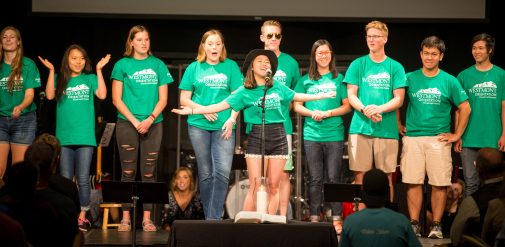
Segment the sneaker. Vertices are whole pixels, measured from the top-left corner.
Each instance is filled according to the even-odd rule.
[[[411,226],[414,232],[417,237],[421,237],[421,227],[419,223],[420,222],[413,220],[415,221],[411,221]]]
[[[428,238],[439,239],[443,239],[442,227],[441,226],[439,223],[436,223],[432,225],[430,232],[428,236]]]
[[[80,219],[79,217],[78,222],[78,227],[80,231],[86,232],[91,228],[91,224],[88,219],[84,218],[86,219]]]

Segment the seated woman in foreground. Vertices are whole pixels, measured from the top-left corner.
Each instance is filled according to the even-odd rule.
[[[170,183],[169,200],[169,204],[165,206],[165,212],[163,216],[163,230],[170,230],[174,221],[177,220],[197,220],[204,219],[203,205],[197,192],[195,181],[191,169],[187,167],[180,167],[175,172]]]

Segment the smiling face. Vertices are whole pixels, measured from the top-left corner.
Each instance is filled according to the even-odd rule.
[[[134,50],[134,57],[135,55],[139,56],[144,57],[148,55],[150,50],[150,41],[149,34],[145,31],[140,31],[142,32],[137,32],[134,37],[130,42]]]
[[[210,64],[216,64],[220,62],[220,58],[223,50],[223,44],[222,40],[220,36],[216,34],[215,34],[208,36],[204,44],[202,44],[205,51],[206,58],[206,62]]]
[[[383,50],[385,45],[387,41],[387,35],[382,31],[376,28],[369,28],[366,33],[366,37],[367,45],[370,51],[373,53]]]
[[[72,49],[69,53],[68,60],[68,64],[71,72],[71,76],[76,76],[82,73],[83,69],[84,69],[86,64],[86,60],[82,52],[77,49]]]
[[[267,56],[263,55],[258,55],[254,60],[252,64],[253,72],[256,79],[260,78],[264,78],[266,75],[266,71],[267,69],[271,69],[271,66],[270,61]]]
[[[472,54],[477,64],[478,63],[482,63],[488,61],[490,58],[491,50],[488,50],[487,45],[486,47],[486,42],[482,40],[475,42],[472,46]]]
[[[176,179],[176,183],[175,186],[177,190],[182,191],[187,191],[190,189],[191,181],[190,177],[187,171],[181,170],[177,175]]]
[[[319,69],[329,69],[329,67],[332,57],[332,52],[328,46],[329,45],[322,45],[318,47],[315,52],[315,57],[316,63]]]
[[[443,59],[443,53],[441,53],[439,49],[435,47],[428,47],[424,46],[420,54],[424,69],[431,71],[438,69],[440,61]]]
[[[8,30],[5,30],[1,37],[2,46],[2,50],[6,52],[12,52],[17,51],[17,50],[19,47],[21,42],[17,34],[14,30],[10,29],[6,29]]]

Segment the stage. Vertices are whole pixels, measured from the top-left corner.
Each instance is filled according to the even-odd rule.
[[[92,229],[84,234],[85,238],[85,246],[131,246],[131,232],[119,232],[115,229],[104,230],[100,229]],[[155,232],[144,232],[140,229],[136,232],[137,246],[170,246],[170,238],[171,232],[163,231],[162,230]],[[442,239],[431,239],[423,237],[419,239],[422,245],[426,247],[439,246],[450,243],[450,239],[446,238]],[[200,222],[196,221],[193,225],[198,224],[203,227],[208,224],[205,222]],[[196,238],[201,235],[197,232],[193,231],[192,236]],[[215,238],[227,238],[222,234],[221,234]],[[289,227],[289,225],[278,225],[278,227]],[[305,222],[295,223],[296,224],[310,224]],[[215,245],[205,245],[208,246],[217,246]],[[254,226],[261,227],[260,225],[256,225]],[[225,245],[217,245],[221,247]],[[270,225],[264,225],[268,227]]]

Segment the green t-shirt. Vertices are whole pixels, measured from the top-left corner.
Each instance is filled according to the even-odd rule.
[[[291,56],[285,53],[281,52],[278,58],[278,67],[276,72],[274,76],[274,80],[292,89],[294,89],[300,77],[299,63]],[[282,110],[285,117],[284,127],[287,135],[289,135],[293,133],[292,121],[290,115],[289,104],[285,106],[284,105]],[[249,133],[253,125],[246,125],[246,133]]]
[[[121,81],[123,85],[122,100],[136,119],[142,121],[149,117],[158,102],[159,96],[159,87],[173,82],[174,81],[164,62],[154,56],[150,56],[145,59],[140,60],[130,57],[125,57],[121,59],[116,63],[112,72],[111,79]],[[161,113],[154,122],[155,123],[161,122],[164,119]],[[118,117],[125,120],[127,119],[118,111]]]
[[[75,145],[79,145],[96,146],[95,131],[94,95],[98,87],[97,75],[93,74],[82,74],[72,78],[68,81],[68,85],[57,104],[56,115],[56,136],[59,140],[62,146]]]
[[[253,89],[246,89],[245,87],[241,86],[235,93],[229,96],[226,100],[233,110],[238,111],[245,109],[243,112],[245,124],[261,124],[262,109],[261,106],[262,100],[264,93],[264,86],[259,86]],[[283,114],[282,107],[290,104],[295,94],[293,90],[280,83],[274,82],[273,86],[267,90],[267,93],[265,103],[265,124],[280,123],[284,123],[286,116]]]
[[[404,215],[386,208],[366,208],[358,212],[352,214],[347,217],[344,223],[342,235],[339,243],[339,247],[358,246],[369,246],[373,247],[377,246],[400,247],[420,247],[422,246],[415,234],[408,219]]]
[[[184,73],[180,84],[179,89],[188,91],[192,91],[192,101],[198,104],[205,106],[218,103],[225,99],[234,91],[241,86],[244,78],[236,62],[227,58],[224,61],[212,66],[206,62],[200,62],[196,61],[190,64]],[[224,124],[226,120],[230,117],[231,109],[229,109],[218,113],[218,119],[212,122],[207,120],[202,114],[197,114],[188,116],[188,124],[205,130],[220,130]]]
[[[323,92],[336,92],[336,97],[327,99],[305,102],[305,107],[310,110],[315,110],[326,111],[340,107],[342,100],[347,98],[347,92],[346,85],[342,83],[344,77],[340,73],[336,78],[332,78],[332,73],[327,73],[318,80],[317,81],[309,79],[308,75],[303,76],[298,82],[295,90],[297,93],[316,94]],[[317,122],[310,117],[305,117],[305,121],[303,131],[304,140],[323,142],[344,141],[344,130],[343,121],[341,116],[333,116]]]
[[[502,111],[502,101],[505,100],[505,71],[494,64],[491,69],[487,71],[479,71],[473,66],[466,69],[458,75],[458,79],[468,96],[472,111],[464,134],[462,137],[462,143],[463,147],[475,147],[479,148],[486,147],[491,147],[498,148],[497,143],[502,133],[502,121],[501,117]]]
[[[6,63],[2,61],[0,68],[0,116],[11,116],[14,108],[23,102],[26,90],[32,88],[37,88],[41,86],[40,77],[38,69],[35,63],[30,59],[23,56],[22,63],[21,80],[15,80],[13,89],[12,94],[9,90],[8,85],[9,76],[12,69],[11,65]],[[35,111],[37,106],[33,103],[22,111],[22,114]]]
[[[428,77],[423,74],[422,69],[419,69],[407,75],[407,88],[406,93],[409,98],[409,103],[406,115],[406,136],[435,136],[442,133],[450,132],[451,116],[451,112],[452,106],[458,106],[468,98],[466,94],[456,78],[442,70],[434,77]]]
[[[345,83],[358,86],[358,91],[357,96],[365,106],[372,104],[381,105],[390,101],[393,97],[393,91],[406,86],[406,78],[404,69],[402,65],[396,61],[388,57],[384,61],[377,63],[370,59],[369,54],[354,60],[349,67],[344,78]],[[355,110],[351,123],[349,133],[352,134],[359,134],[382,138],[398,139],[398,133],[396,115],[395,111],[383,113],[381,122],[375,123],[360,112]]]

